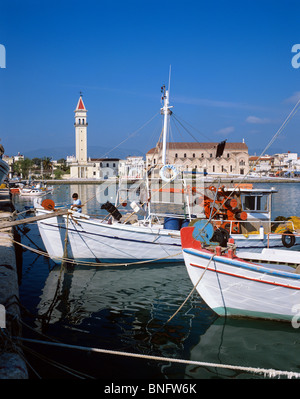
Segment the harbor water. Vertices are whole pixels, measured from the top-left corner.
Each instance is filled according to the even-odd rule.
[[[67,265],[63,271],[47,257],[23,248],[22,273],[20,284],[20,301],[26,310],[23,314],[23,337],[40,340],[54,339],[67,344],[178,359],[193,360],[220,365],[231,365],[242,367],[273,369],[300,373],[300,330],[291,324],[270,321],[220,318],[208,308],[196,292],[170,322],[166,323],[184,301],[193,287],[183,263],[165,265],[152,263],[138,266],[103,267],[99,264],[92,267]],[[42,378],[76,378],[70,374],[49,364],[45,359],[51,359],[95,378],[108,380],[129,379],[238,379],[265,378],[264,375],[217,367],[181,364],[168,361],[129,358],[117,355],[81,352],[73,349],[48,347],[33,343],[25,345],[38,354],[25,352],[32,367]],[[51,197],[57,205],[71,204],[72,193],[77,192],[85,205],[84,212],[93,215],[104,215],[96,196],[97,184],[71,185],[64,184],[55,187]],[[283,183],[279,184],[255,184],[254,187],[274,187],[279,191],[273,196],[272,217],[300,215],[300,184]],[[20,226],[21,243],[38,251],[45,250],[36,224]],[[14,195],[14,205],[19,212],[33,205],[32,199]],[[33,370],[29,370],[31,378],[39,378]],[[41,315],[49,316],[47,322],[42,322]]]

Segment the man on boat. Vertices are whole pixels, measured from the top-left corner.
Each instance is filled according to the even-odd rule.
[[[75,192],[72,196],[73,200],[73,204],[71,206],[71,210],[81,213],[82,211],[82,206],[81,201],[78,197],[78,194],[76,193]]]

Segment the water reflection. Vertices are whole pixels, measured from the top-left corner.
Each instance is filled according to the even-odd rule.
[[[198,297],[194,297],[189,305],[168,324],[164,324],[182,302],[190,287],[181,284],[183,275],[182,266],[158,266],[125,269],[117,268],[108,269],[70,266],[62,273],[58,296],[56,297],[47,332],[51,334],[51,325],[57,325],[55,331],[60,331],[59,337],[68,339],[69,331],[76,335],[76,343],[99,347],[99,339],[101,336],[101,347],[182,359],[196,360],[209,363],[282,370],[299,372],[300,340],[299,332],[288,323],[218,318]],[[187,366],[171,363],[160,362],[150,366],[160,370],[160,377],[171,378],[264,378],[260,375],[211,367]],[[47,277],[37,309],[39,315],[45,314],[52,305],[60,275],[60,267],[56,266]],[[121,359],[112,359],[117,368]]]
[[[218,318],[207,330],[203,335],[199,337],[199,342],[191,349],[190,356],[190,360],[201,360],[207,362],[257,368],[274,369],[286,371],[294,371],[299,373],[300,339],[299,331],[292,328],[291,324],[267,321],[243,320]],[[216,377],[229,378],[258,378],[264,376],[257,374],[249,374],[244,372],[224,369],[205,369],[202,367],[188,366],[186,369],[186,376],[190,378],[211,378],[213,373]]]

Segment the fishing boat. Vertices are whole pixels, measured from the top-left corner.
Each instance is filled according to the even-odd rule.
[[[236,255],[234,242],[230,242],[227,248],[223,248],[218,245],[210,246],[209,239],[213,233],[213,227],[208,224],[204,230],[200,221],[193,226],[186,227],[181,230],[181,239],[184,259],[188,274],[194,287],[201,297],[212,310],[220,316],[239,317],[245,317],[276,320],[281,321],[291,321],[296,319],[299,310],[300,294],[299,254],[293,251],[286,250],[282,251],[278,250],[270,257],[270,263],[255,263],[246,261]],[[276,252],[285,252],[283,261],[281,264]]]
[[[69,215],[55,216],[55,209],[45,209],[41,202],[35,201],[35,212],[37,216],[52,212],[54,217],[37,223],[46,249],[50,257],[55,261],[59,263],[63,257],[66,231],[68,235],[68,244],[67,249],[68,257],[78,262],[128,262],[147,261],[170,262],[183,261],[182,255],[179,230],[170,229],[174,220],[170,212],[165,215],[170,218],[166,220],[160,218],[150,210],[147,199],[145,204],[147,216],[142,219],[136,219],[133,223],[128,216],[123,218],[117,207],[110,203],[103,204],[101,208],[107,210],[109,217],[102,220],[92,218],[88,215],[72,211],[71,218]],[[161,111],[164,115],[163,138],[164,147],[163,154],[166,154],[166,138],[168,126],[168,119],[170,114],[169,91],[164,89],[163,94],[164,105]],[[164,155],[164,180],[171,176],[167,182],[174,180],[178,173],[167,163]],[[176,215],[176,219],[180,218],[187,223],[192,219],[189,211],[188,219],[185,215]],[[134,206],[138,213],[143,208],[135,202]],[[120,196],[121,188],[117,196],[120,203],[124,202]],[[183,179],[177,179],[180,185],[186,184]]]
[[[20,193],[20,189],[24,187],[24,184],[20,183],[9,183],[9,185],[10,193],[14,194],[18,194]]]
[[[20,196],[25,196],[32,197],[41,196],[45,195],[45,191],[41,189],[33,188],[22,188],[24,189],[20,189],[19,192]]]
[[[253,188],[252,184],[247,183],[245,184],[237,184],[233,187],[228,187],[222,186],[217,188],[214,186],[208,186],[203,195],[197,198],[203,207],[206,219],[211,221],[214,227],[214,234],[213,238],[215,242],[219,242],[220,246],[225,246],[229,238],[234,238],[239,250],[246,250],[254,252],[259,252],[264,248],[287,248],[300,249],[300,217],[294,216],[288,218],[280,217],[272,221],[272,200],[273,196],[277,191],[273,188],[268,189],[262,188]]]
[[[284,248],[288,246],[295,248],[300,244],[294,230],[288,229],[276,234],[271,231],[271,195],[276,191],[238,187],[226,189],[222,187],[208,187],[212,197],[206,192],[204,177],[195,179],[193,175],[190,181],[173,165],[167,164],[167,137],[169,118],[172,113],[169,101],[169,92],[163,85],[162,90],[163,106],[160,111],[163,116],[162,147],[162,165],[157,165],[159,173],[149,178],[150,170],[145,174],[145,181],[139,183],[139,190],[144,192],[144,200],[132,201],[132,217],[122,216],[120,206],[127,202],[127,196],[122,194],[129,188],[123,189],[121,180],[115,204],[103,202],[101,208],[108,212],[108,216],[101,220],[93,218],[86,214],[76,212],[69,215],[55,216],[55,204],[50,209],[44,207],[41,201],[35,201],[35,212],[37,216],[53,213],[53,218],[38,221],[39,230],[49,256],[56,262],[60,262],[63,257],[66,233],[68,240],[68,257],[77,262],[101,262],[116,263],[148,261],[171,262],[183,261],[179,229],[198,219],[212,219],[215,224],[214,241],[227,241],[230,236],[234,236],[240,250],[256,251],[260,252],[262,248]],[[164,193],[174,197],[172,203],[162,200]],[[175,197],[180,199],[175,202]]]

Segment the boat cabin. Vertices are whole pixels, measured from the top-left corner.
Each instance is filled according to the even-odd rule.
[[[242,211],[247,213],[247,220],[240,223],[241,225],[241,233],[246,234],[254,231],[258,231],[261,226],[264,228],[265,233],[271,232],[271,221],[272,199],[272,195],[278,191],[273,188],[269,189],[262,189],[245,188],[243,189],[238,189],[233,196],[239,198]],[[230,194],[234,189],[228,188],[224,190]]]

